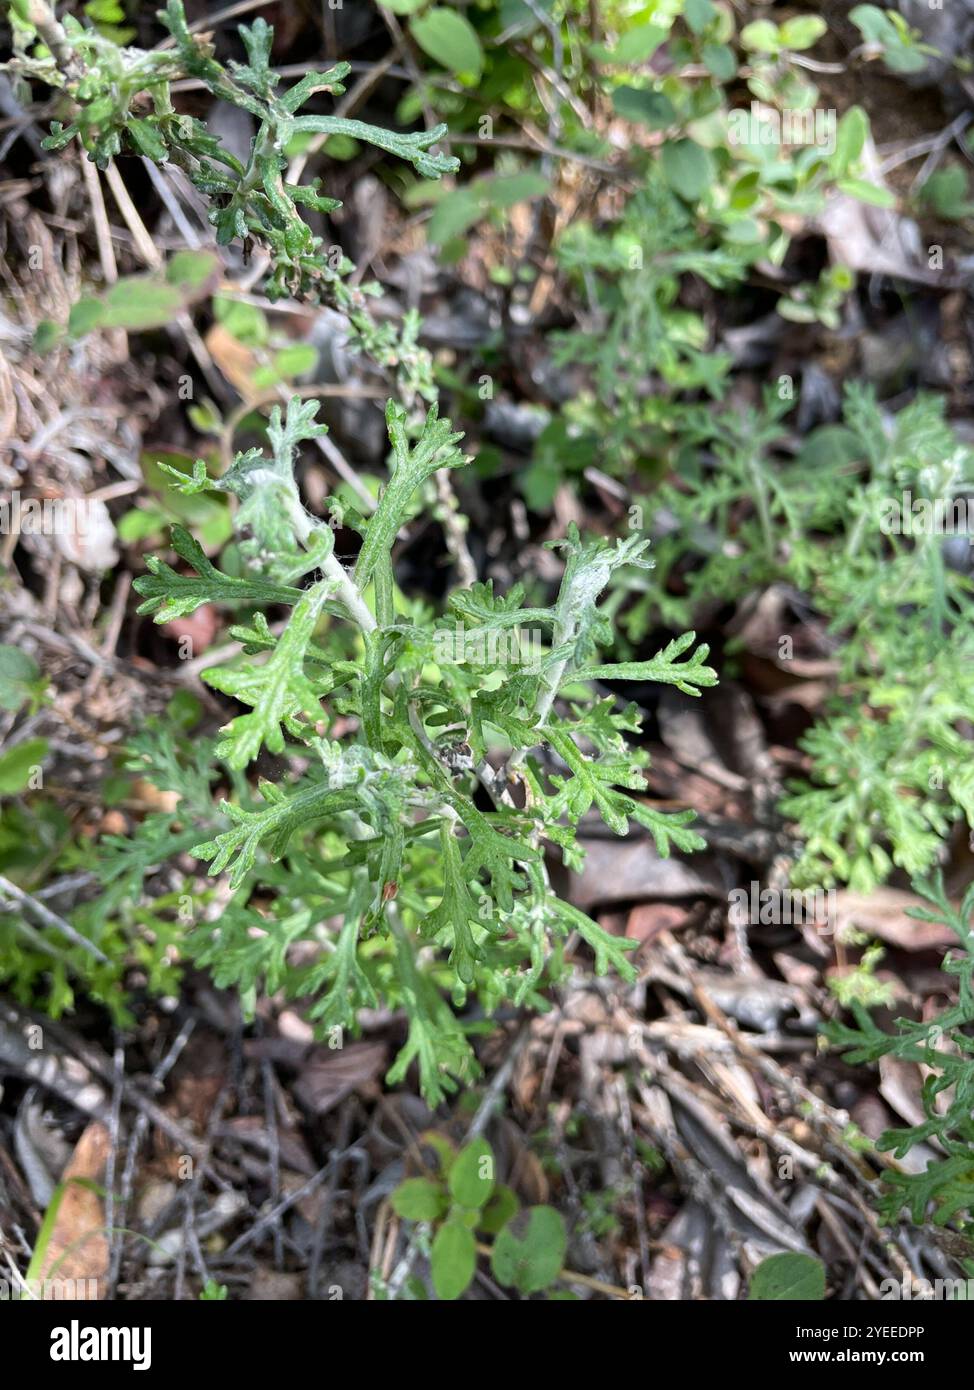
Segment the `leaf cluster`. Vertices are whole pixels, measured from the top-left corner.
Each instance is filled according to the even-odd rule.
[[[447,130],[444,125],[413,133],[398,133],[356,119],[301,111],[317,94],[342,95],[349,65],[342,61],[322,72],[312,71],[284,92],[271,63],[274,30],[261,18],[239,29],[248,60],[220,62],[209,40],[191,32],[181,0],[169,0],[157,17],[171,35],[171,45],[145,50],[117,44],[113,38],[67,14],[56,27],[60,40],[55,50],[29,43],[38,36],[23,18],[18,33],[23,47],[9,66],[17,76],[43,82],[63,93],[68,115],[54,122],[44,147],[55,151],[77,140],[101,169],[122,153],[178,166],[211,206],[209,216],[221,245],[236,240],[266,248],[270,258],[269,295],[318,298],[327,293],[346,310],[364,313],[363,292],[345,284],[351,265],[342,257],[336,262],[302,216],[302,208],[326,215],[342,205],[322,192],[318,178],[302,185],[287,180],[288,152],[296,141],[342,135],[370,144],[410,164],[425,179],[456,171],[458,160],[432,150]],[[200,81],[214,97],[246,112],[256,124],[249,158],[240,160],[197,118],[175,109],[171,83],[184,77]]]
[[[296,399],[270,425],[271,453],[242,453],[222,478],[210,479],[203,464],[175,479],[184,491],[213,487],[233,494],[244,572],[223,573],[183,528],[174,527],[173,544],[182,568],[155,557],[135,586],[157,623],[210,602],[238,610],[244,620],[230,631],[243,643],[243,656],[204,672],[206,683],[248,707],[223,728],[216,755],[236,776],[270,755],[298,760],[306,770],[295,777],[286,766],[206,814],[208,834],[195,836],[191,851],[217,874],[227,870],[232,898],[217,922],[197,922],[191,938],[201,960],[251,998],[259,985],[308,999],[323,1029],[354,1029],[358,1007],[381,998],[403,1006],[410,1020],[407,1043],[391,1074],[396,1080],[414,1058],[432,1101],[472,1070],[470,1046],[440,990],[447,984],[458,1002],[473,991],[490,1010],[502,999],[539,1003],[541,988],[562,971],[561,945],[572,931],[588,944],[600,973],[612,967],[631,977],[625,946],[551,891],[543,855],[547,843],[578,865],[577,826],[591,812],[623,835],[633,819],[650,830],[661,853],[699,846],[689,813],[664,814],[641,796],[643,776],[629,739],[640,728],[636,711],[600,697],[568,701],[562,693],[615,679],[659,681],[693,695],[717,680],[689,632],[647,662],[611,663],[598,658],[613,636],[599,600],[616,571],[647,564],[645,540],[585,541],[574,528],[560,545],[565,567],[558,593],[548,607],[526,607],[520,588],[498,596],[489,584],[455,592],[443,616],[415,614],[396,589],[390,557],[396,536],[426,496],[436,470],[463,467],[458,434],[431,408],[417,438],[410,438],[405,412],[389,404],[390,477],[372,517],[358,520],[362,545],[351,569],[336,559],[331,528],[302,504],[293,473],[299,444],[316,433],[315,408]],[[288,948],[301,939],[320,946],[311,964],[293,965]],[[522,662],[509,637],[536,632],[532,661]]]

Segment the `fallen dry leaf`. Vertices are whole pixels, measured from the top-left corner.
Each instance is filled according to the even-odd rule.
[[[253,402],[258,396],[253,384],[254,375],[260,364],[254,352],[236,339],[220,324],[214,324],[205,337],[205,346],[222,373],[240,393],[246,402]]]
[[[627,937],[643,943],[650,942],[664,930],[676,931],[683,926],[689,915],[686,908],[675,903],[659,902],[646,902],[638,905],[629,913],[625,931]]]
[[[839,889],[836,894],[836,929],[840,934],[845,927],[853,926],[887,943],[908,951],[918,951],[948,947],[957,944],[957,936],[946,925],[916,920],[906,915],[906,909],[929,905],[916,895],[905,891],[887,887],[874,889],[869,895]]]
[[[330,1110],[354,1090],[375,1081],[386,1068],[386,1046],[382,1043],[359,1042],[331,1051],[326,1048],[318,1049],[304,1068],[293,1089],[296,1100],[314,1114],[321,1115]]]
[[[104,1281],[108,1271],[109,1249],[103,1204],[98,1192],[88,1185],[101,1183],[110,1147],[109,1133],[103,1124],[93,1121],[84,1130],[62,1175],[63,1189],[39,1276],[43,1284],[42,1298],[49,1299],[63,1296],[63,1281],[75,1281],[74,1297],[84,1300],[105,1296]]]
[[[880,1084],[879,1093],[900,1119],[910,1126],[922,1125],[926,1117],[922,1097],[922,1077],[919,1067],[894,1056],[884,1056],[879,1059]]]
[[[609,839],[586,838],[583,830],[580,840],[586,853],[582,874],[571,874],[570,901],[584,911],[590,911],[595,906],[630,901],[707,897],[723,897],[726,891],[716,856],[704,851],[686,857],[676,852],[664,859],[658,854],[651,839],[634,836]]]

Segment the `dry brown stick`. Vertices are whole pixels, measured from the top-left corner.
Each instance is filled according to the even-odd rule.
[[[114,161],[109,161],[106,171],[106,178],[117,206],[132,236],[135,247],[144,264],[157,271],[163,268],[164,259],[155,244],[132,200]],[[176,322],[208,384],[219,394],[223,393],[222,380],[218,377],[217,368],[188,311],[183,308],[176,316]]]
[[[80,165],[91,209],[102,273],[106,284],[115,284],[118,278],[118,273],[111,233],[97,168],[84,151],[80,151]]]
[[[108,964],[108,959],[98,947],[70,924],[23,890],[4,876],[0,874],[0,893],[17,903],[27,916],[33,916],[37,923],[58,932],[74,945],[86,951],[101,963]]]
[[[70,1050],[52,1045],[46,1036],[43,1049],[31,1049],[26,1038],[30,1026],[38,1026],[55,1038],[64,1031],[49,1021],[37,1021],[0,997],[0,1057],[14,1070],[57,1094],[87,1116],[108,1124],[109,1114],[104,1086],[112,1082],[112,1068],[89,1049]],[[148,1119],[195,1158],[202,1155],[203,1146],[174,1119],[126,1080],[124,1084],[124,1103],[146,1115]]]
[[[383,1283],[389,1283],[392,1263],[399,1230],[399,1222],[392,1212],[391,1204],[385,1198],[380,1204],[377,1214],[369,1256],[369,1269],[378,1271]],[[370,1278],[367,1288],[365,1301],[375,1301],[375,1291]]]
[[[432,129],[437,123],[435,115],[427,99],[425,86],[413,50],[410,39],[406,35],[395,14],[387,7],[380,7],[381,16],[394,43],[393,55],[390,55],[390,63],[395,56],[401,56],[405,68],[411,75],[414,86],[421,96],[425,124],[427,130]]]
[[[749,1267],[743,1239],[733,1220],[723,1191],[715,1184],[709,1171],[689,1152],[676,1127],[668,1094],[663,1086],[655,1083],[649,1078],[637,1078],[637,1085],[647,1117],[649,1129],[680,1181],[685,1184],[691,1198],[711,1213],[719,1230],[744,1266]]]
[[[742,1132],[763,1140],[770,1146],[805,1169],[831,1194],[849,1201],[852,1194],[849,1182],[822,1154],[813,1151],[779,1129],[764,1115],[759,1112],[757,1117],[749,1118],[741,1114],[732,1103],[674,1069],[659,1055],[649,1053],[641,1047],[636,1051],[640,1061],[650,1073],[659,1076],[661,1085],[678,1093],[684,1090],[715,1110]],[[865,1220],[864,1212],[855,1205],[856,1214],[861,1220]]]
[[[860,1253],[855,1250],[849,1238],[843,1223],[839,1221],[824,1197],[820,1197],[817,1201],[816,1206],[823,1220],[836,1242],[844,1251],[857,1277],[875,1302],[880,1298],[879,1289],[869,1272],[863,1266]]]
[[[135,1179],[135,1168],[138,1152],[149,1125],[149,1118],[143,1111],[136,1115],[127,1147],[119,1197],[119,1225],[124,1227]],[[151,1080],[154,1087],[159,1088],[180,1055],[195,1026],[194,1020],[186,1020],[179,1033],[153,1071]],[[109,1274],[107,1297],[111,1299],[119,1277],[125,1241],[119,1241],[113,1245]]]
[[[641,1287],[648,1288],[650,1273],[649,1240],[642,1180],[643,1165],[638,1161],[627,1079],[621,1075],[616,1078],[616,1088],[625,1156],[629,1167],[634,1197],[634,1213],[639,1249]]]
[[[875,1183],[875,1174],[860,1166],[857,1156],[842,1141],[842,1127],[832,1115],[826,1103],[796,1078],[791,1076],[772,1059],[751,1047],[738,1028],[723,1012],[705,989],[694,978],[682,949],[669,931],[662,931],[657,939],[687,980],[701,1009],[734,1043],[740,1056],[780,1089],[794,1105],[807,1107],[810,1124],[819,1127],[826,1150],[853,1170],[871,1192]],[[915,1280],[916,1276],[899,1246],[894,1244],[884,1235],[876,1214],[850,1182],[845,1194],[855,1205],[869,1225],[876,1240],[888,1245],[890,1254],[902,1272]],[[900,1164],[884,1155],[877,1155],[877,1160],[891,1168],[900,1170]]]
[[[332,1171],[345,1157],[345,1152],[334,1152],[324,1166],[320,1169],[300,1187],[291,1192],[260,1217],[258,1221],[234,1240],[225,1252],[228,1257],[232,1256],[263,1234],[267,1228],[277,1222],[280,1217],[298,1202],[315,1191],[330,1175]]]
[[[120,575],[112,597],[105,634],[101,644],[102,656],[111,657],[115,653],[126,611],[128,597],[132,586],[132,577],[129,571],[123,571]]]
[[[316,1220],[307,1265],[307,1297],[313,1300],[317,1300],[322,1251],[332,1218],[332,1211],[340,1168],[336,1165],[329,1178],[322,1195],[320,1211]],[[334,1147],[341,1151],[347,1151],[351,1137],[352,1107],[353,1097],[348,1097],[341,1107],[339,1125]]]
[[[268,1141],[269,1198],[273,1204],[280,1200],[281,1188],[280,1137],[278,1127],[278,1104],[275,1088],[277,1084],[274,1070],[266,1057],[261,1060],[260,1069],[264,1098],[265,1127]],[[279,1270],[283,1268],[283,1241],[280,1225],[275,1223],[273,1233],[275,1267]]]

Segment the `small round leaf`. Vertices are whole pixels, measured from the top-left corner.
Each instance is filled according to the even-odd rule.
[[[490,1200],[482,1212],[479,1223],[479,1229],[487,1235],[496,1235],[518,1211],[519,1205],[518,1198],[512,1189],[499,1183],[495,1188]]]
[[[444,1194],[440,1186],[427,1178],[417,1177],[406,1180],[400,1184],[392,1194],[391,1203],[395,1212],[404,1219],[419,1221],[431,1221],[442,1215],[446,1205]]]
[[[449,1301],[455,1300],[466,1290],[473,1278],[476,1262],[476,1249],[474,1235],[465,1225],[451,1220],[440,1227],[433,1242],[431,1253],[431,1268],[434,1287],[439,1299]]]
[[[458,1204],[469,1209],[480,1209],[488,1202],[494,1189],[495,1181],[495,1162],[492,1148],[484,1138],[477,1138],[465,1146],[458,1155],[450,1171],[449,1184],[451,1195]]]
[[[513,1287],[526,1294],[543,1289],[555,1280],[562,1268],[567,1244],[567,1236],[562,1218],[556,1210],[546,1205],[525,1209],[512,1218],[497,1236],[492,1253],[492,1271],[502,1285]]]
[[[809,1255],[794,1253],[781,1253],[766,1258],[756,1268],[750,1282],[748,1297],[750,1301],[821,1301],[825,1294],[825,1268],[821,1261]]]
[[[452,10],[435,7],[410,22],[410,31],[415,41],[426,54],[447,69],[459,75],[468,76],[475,80],[481,76],[484,64],[484,54],[477,32],[464,16]]]
[[[708,150],[688,138],[664,144],[662,155],[662,170],[668,185],[687,202],[696,202],[713,183],[715,175],[713,161]]]

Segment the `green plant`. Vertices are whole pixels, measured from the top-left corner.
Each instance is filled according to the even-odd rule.
[[[908,73],[923,70],[930,56],[937,54],[937,49],[921,41],[921,32],[911,27],[898,11],[869,4],[862,4],[854,7],[849,14],[850,21],[859,29],[867,49],[871,55],[880,56],[892,71]]]
[[[750,258],[746,251],[727,248],[702,235],[692,212],[651,167],[644,187],[630,199],[619,225],[603,232],[581,222],[568,229],[559,246],[559,258],[566,272],[587,290],[589,309],[584,324],[553,337],[556,365],[585,367],[591,385],[565,407],[564,421],[575,448],[568,456],[577,471],[596,461],[606,470],[626,477],[634,468],[649,468],[685,438],[695,416],[704,416],[707,408],[686,402],[691,391],[720,400],[731,361],[725,354],[708,352],[707,332],[701,317],[677,303],[683,275],[698,275],[713,287],[726,287],[743,280]],[[534,506],[551,501],[537,492],[545,436],[523,486]],[[556,472],[551,478],[551,494],[561,478]]]
[[[857,965],[839,975],[832,976],[828,981],[829,989],[842,1006],[848,1008],[854,1001],[868,1008],[892,1005],[895,999],[895,989],[891,984],[877,979],[875,972],[877,966],[886,953],[878,943],[868,944],[868,938],[858,931],[845,928],[840,939],[847,945],[865,945],[866,949]]]
[[[732,355],[715,350],[705,314],[687,307],[685,289],[697,279],[713,290],[731,291],[744,283],[756,260],[783,261],[789,242],[779,217],[820,213],[828,190],[836,188],[871,202],[886,203],[885,191],[858,177],[870,122],[861,108],[853,107],[817,137],[784,158],[778,108],[729,109],[720,84],[712,84],[702,114],[692,103],[679,118],[672,102],[659,128],[693,130],[707,146],[686,137],[665,141],[660,152],[635,149],[633,160],[641,181],[616,222],[603,226],[575,219],[555,245],[559,264],[586,305],[575,328],[552,335],[556,364],[585,369],[586,385],[563,410],[562,416],[540,440],[523,485],[526,497],[539,511],[547,506],[561,478],[596,462],[603,471],[627,479],[635,471],[657,477],[671,465],[679,472],[694,445],[710,435],[710,401],[721,401],[728,387]],[[776,308],[787,319],[836,327],[855,278],[844,266],[835,266],[813,283],[798,283],[780,296]],[[560,466],[552,468],[548,446],[555,429],[569,435],[570,447],[558,439]],[[628,100],[619,113],[633,120]]]
[[[953,165],[947,168],[934,171],[918,189],[918,201],[921,210],[928,210],[936,216],[952,221],[962,221],[974,214],[974,202],[970,197],[970,182],[966,169],[960,165]]]
[[[0,644],[0,709],[14,715],[26,706],[32,714],[43,704],[47,684],[36,662],[28,655],[12,645]]]
[[[834,1022],[826,1026],[826,1037],[853,1065],[863,1065],[889,1055],[926,1069],[921,1093],[925,1120],[912,1126],[888,1130],[878,1139],[878,1147],[901,1160],[920,1142],[931,1143],[937,1152],[922,1172],[887,1170],[880,1210],[886,1222],[896,1222],[905,1207],[917,1225],[930,1218],[939,1227],[954,1223],[970,1234],[974,1220],[974,1039],[974,935],[970,921],[974,912],[974,885],[968,889],[958,907],[945,894],[942,877],[916,886],[932,906],[909,910],[919,920],[947,925],[958,936],[957,948],[945,954],[941,968],[957,982],[957,1001],[929,1020],[896,1019],[896,1031],[890,1035],[878,1027],[863,1004],[854,1000],[849,1003],[856,1026]]]
[[[145,779],[179,797],[179,813],[150,815],[133,841],[109,841],[99,871],[107,891],[76,913],[94,940],[112,944],[101,970],[64,959],[59,1005],[70,999],[67,977],[77,968],[96,998],[111,995],[128,954],[115,934],[127,919],[141,938],[164,945],[146,964],[156,987],[188,933],[188,948],[252,1006],[259,983],[309,1000],[322,1029],[354,1028],[358,1007],[384,997],[406,1008],[410,1037],[390,1077],[396,1081],[417,1058],[425,1091],[433,1101],[471,1071],[473,1056],[463,1027],[442,998],[446,987],[461,1004],[472,989],[490,1010],[503,998],[543,1005],[542,987],[563,973],[562,942],[573,931],[590,945],[600,972],[613,964],[629,975],[625,946],[550,891],[544,861],[545,841],[577,865],[574,824],[594,805],[618,834],[635,818],[652,832],[661,851],[700,845],[686,814],[664,815],[630,793],[642,787],[641,760],[625,736],[639,731],[634,708],[618,712],[609,700],[559,704],[562,687],[614,677],[664,680],[690,693],[717,680],[688,634],[651,662],[606,667],[597,658],[612,636],[598,597],[620,566],[645,566],[646,541],[633,536],[614,547],[569,536],[561,591],[550,608],[523,608],[519,589],[500,599],[485,585],[454,595],[446,620],[396,594],[389,557],[397,532],[428,497],[432,475],[463,464],[456,435],[432,408],[423,425],[390,401],[391,477],[368,520],[333,502],[334,518],[362,532],[362,548],[351,573],[335,557],[332,526],[304,510],[292,471],[300,443],[324,431],[313,423],[316,407],[294,398],[285,418],[275,409],[268,432],[272,455],[249,449],[217,480],[199,460],[189,476],[176,464],[163,464],[183,498],[212,489],[235,499],[240,560],[221,571],[182,524],[172,527],[179,570],[154,557],[138,585],[145,611],[164,623],[209,602],[242,610],[245,661],[205,673],[209,684],[251,709],[228,724],[209,764],[206,741],[166,743],[166,729],[148,730],[131,755]],[[326,212],[333,202],[283,180],[284,150],[292,138],[339,133],[369,140],[436,178],[457,162],[428,153],[443,129],[407,137],[337,118],[296,114],[314,93],[339,90],[345,64],[310,76],[281,96],[269,65],[272,31],[260,20],[241,33],[250,61],[224,68],[188,28],[178,0],[159,15],[174,39],[174,49],[130,50],[67,16],[61,26],[43,3],[17,9],[15,72],[62,90],[71,112],[47,142],[56,149],[76,138],[99,165],[125,152],[178,164],[210,201],[219,241],[258,240],[270,254],[272,292],[314,294],[327,285],[373,355],[418,358],[415,315],[401,329],[378,330],[299,215],[301,203]],[[205,279],[194,264],[129,294],[92,296],[76,308],[67,332],[158,323],[184,289]],[[200,124],[172,108],[169,84],[188,75],[259,122],[251,159],[242,166]],[[204,920],[209,894],[142,895],[147,874],[187,849],[229,873],[232,896],[215,923]],[[296,780],[262,781],[258,801],[241,774],[258,756],[301,752],[312,768]],[[288,947],[303,939],[320,948],[312,965],[293,966]],[[228,793],[219,810],[211,804],[210,783],[219,777]],[[328,738],[336,719],[356,732],[340,742]],[[269,614],[290,609],[283,632],[272,632]],[[519,656],[523,635],[537,639],[531,662]],[[412,363],[413,384],[428,395],[429,379]]]
[[[326,214],[341,204],[319,192],[319,179],[301,186],[285,178],[288,146],[311,137],[345,136],[369,143],[413,165],[424,178],[437,178],[458,168],[458,160],[431,151],[447,127],[405,135],[345,117],[298,113],[317,93],[340,94],[350,65],[341,62],[324,72],[312,72],[282,94],[270,63],[273,29],[261,18],[239,30],[249,61],[223,65],[215,58],[212,46],[190,32],[181,0],[170,0],[157,17],[171,34],[174,47],[145,50],[120,46],[113,38],[67,14],[60,23],[42,0],[17,0],[11,9],[16,57],[6,66],[18,77],[42,82],[64,93],[68,119],[55,121],[45,147],[57,150],[77,139],[100,168],[123,152],[177,165],[211,204],[210,217],[221,245],[237,239],[264,247],[270,255],[268,295],[330,296],[352,314],[371,351],[392,345],[365,314],[364,292],[345,283],[351,263],[323,245],[300,215],[302,206]],[[196,118],[175,110],[170,93],[171,82],[186,77],[197,79],[216,97],[249,113],[258,124],[249,159],[242,163]]]
[[[178,987],[189,903],[205,906],[209,895],[192,897],[184,876],[174,872],[167,887],[145,895],[142,886],[157,865],[189,849],[197,834],[178,823],[174,813],[153,812],[143,821],[137,846],[118,834],[102,837],[97,866],[100,892],[73,909],[67,922],[41,903],[4,902],[0,914],[0,977],[16,997],[58,1018],[73,1006],[79,982],[87,996],[104,1007],[118,1027],[134,1023],[130,1000],[135,980],[155,995],[173,995]],[[187,805],[211,802],[208,744],[188,737],[201,712],[198,700],[184,692],[170,700],[162,716],[152,716],[129,744],[126,763],[104,781],[100,792],[107,812],[131,793],[136,774]],[[30,796],[4,802],[0,831],[0,870],[28,895],[49,880],[87,874],[91,866],[91,845],[73,833],[72,825],[55,800],[44,794],[42,785]]]
[[[703,270],[675,263],[688,246],[713,267],[722,255],[724,284],[743,279],[747,267],[762,259],[780,265],[789,248],[791,224],[823,212],[826,195],[836,188],[870,202],[891,207],[893,195],[870,180],[863,165],[870,120],[859,106],[841,115],[825,106],[811,78],[816,65],[804,55],[826,34],[826,22],[817,15],[794,15],[779,25],[765,19],[738,28],[733,8],[706,0],[658,0],[638,8],[611,0],[594,13],[583,0],[565,0],[543,8],[517,0],[486,0],[466,14],[481,80],[467,80],[474,59],[458,41],[455,61],[431,53],[458,81],[425,71],[399,104],[399,119],[412,120],[431,107],[449,119],[453,146],[476,175],[453,189],[425,186],[415,189],[415,201],[434,204],[427,234],[449,261],[464,255],[468,228],[485,217],[496,220],[530,187],[554,209],[575,184],[570,155],[631,179],[635,189],[661,184],[682,207],[685,236],[671,248],[652,208],[640,264],[623,259],[618,283],[627,304],[633,295],[652,302],[655,258],[663,253],[662,280],[666,285]],[[629,198],[615,229],[573,217],[561,249],[568,273],[584,267],[586,296],[600,300],[604,263],[585,264],[585,238],[633,242],[647,209],[639,196]],[[812,314],[831,324],[848,286],[841,270],[780,300],[793,316]],[[660,342],[658,314],[631,356],[606,343],[602,374],[612,379],[614,366],[635,383],[643,346]],[[493,279],[515,290],[537,274],[528,254],[514,270],[493,266]],[[424,11],[426,0],[395,3],[415,29],[441,9]],[[507,144],[522,148],[527,127],[538,158],[513,155]],[[605,331],[597,301],[591,305],[593,339]],[[611,456],[610,468],[621,472],[627,460]],[[649,402],[658,394],[644,377],[644,394]],[[621,131],[625,136],[626,158],[618,161]]]
[[[952,534],[967,538],[965,494],[974,480],[974,453],[946,423],[942,400],[922,395],[891,420],[883,415],[871,390],[852,384],[846,390],[844,425],[813,430],[796,455],[787,453],[785,418],[794,405],[790,391],[769,387],[761,410],[685,412],[674,471],[637,508],[667,521],[656,549],[657,567],[644,584],[645,597],[623,618],[634,640],[656,619],[689,626],[699,602],[716,599],[733,604],[770,583],[786,583],[829,628],[838,665],[838,690],[801,743],[809,759],[808,778],[792,785],[780,809],[798,823],[805,847],[792,879],[802,887],[842,881],[866,892],[899,867],[916,876],[933,868],[952,825],[962,817],[974,826],[974,801],[965,730],[974,713],[971,577],[951,562],[946,543]]]
[[[745,282],[756,259],[783,262],[789,219],[820,213],[830,189],[887,207],[892,195],[866,178],[870,123],[863,108],[822,112],[801,53],[822,38],[826,24],[815,15],[756,21],[736,33],[728,12],[705,1],[626,13],[611,6],[601,17],[607,40],[590,46],[587,78],[631,130],[628,165],[639,183],[614,221],[573,221],[554,246],[559,263],[582,304],[575,327],[552,335],[556,363],[584,382],[540,435],[518,484],[532,509],[547,511],[561,483],[578,484],[594,467],[640,488],[629,516],[655,518],[653,575],[617,576],[606,607],[634,645],[655,626],[692,626],[700,602],[745,600],[767,584],[789,585],[803,609],[824,620],[840,661],[840,691],[803,742],[809,776],[791,787],[781,809],[797,822],[805,847],[793,877],[799,887],[844,882],[866,891],[898,868],[924,874],[936,863],[953,825],[973,812],[964,732],[972,713],[969,580],[948,558],[940,527],[893,533],[883,526],[883,509],[896,494],[913,490],[936,508],[963,500],[973,457],[944,422],[942,404],[923,397],[890,424],[868,391],[849,388],[846,425],[815,431],[796,456],[787,418],[795,404],[790,377],[768,387],[760,407],[728,412],[719,406],[730,384],[731,355],[715,351],[698,283],[727,292]],[[855,277],[838,265],[781,293],[777,310],[789,320],[837,327]],[[533,30],[538,51],[554,55],[556,30],[568,53],[584,47],[584,24],[569,4]],[[748,112],[732,102],[731,83],[743,80],[757,101]],[[564,91],[558,88],[565,140],[576,137]],[[646,71],[647,59],[665,49],[665,75]],[[467,216],[475,216],[476,200],[467,193]]]
[[[272,300],[285,296],[330,300],[348,316],[348,350],[364,352],[380,369],[394,371],[398,390],[406,401],[436,399],[431,354],[419,342],[420,314],[410,308],[399,321],[374,317],[368,301],[381,291],[375,282],[351,283],[354,267],[337,244],[327,245],[304,221],[302,209],[326,215],[342,204],[320,192],[320,178],[303,185],[286,178],[290,157],[314,141],[362,141],[399,158],[427,180],[457,171],[459,159],[433,151],[447,127],[405,134],[345,117],[299,112],[320,94],[341,95],[347,62],[307,76],[284,92],[270,63],[274,31],[262,18],[238,30],[249,62],[220,64],[210,43],[193,35],[180,0],[170,0],[157,17],[170,33],[172,46],[145,50],[124,46],[124,35],[101,24],[86,26],[69,14],[59,22],[46,0],[14,0],[9,9],[15,56],[0,67],[20,83],[42,82],[61,94],[66,120],[55,120],[44,146],[57,150],[77,140],[93,162],[103,168],[118,155],[138,156],[179,167],[203,196],[220,246],[240,239],[245,255],[260,246],[267,254],[266,295]],[[36,326],[35,345],[41,352],[100,328],[142,330],[165,324],[214,288],[220,263],[210,252],[181,251],[160,272],[124,278],[105,291],[85,293],[62,325],[43,320]],[[243,110],[258,124],[249,158],[242,163],[201,121],[173,106],[171,84],[187,78],[203,84],[213,96]],[[252,386],[279,384],[301,370],[299,344],[261,363]],[[228,295],[215,299],[216,317],[239,326],[251,307]],[[200,402],[190,412],[198,426],[220,426],[215,409]]]
[[[551,891],[544,862],[545,841],[577,865],[576,824],[592,806],[619,835],[633,818],[650,830],[661,852],[700,845],[687,813],[663,814],[638,797],[644,760],[626,739],[640,728],[634,706],[619,712],[610,700],[558,701],[559,691],[611,678],[657,680],[692,694],[717,680],[689,632],[649,662],[604,664],[597,655],[612,639],[597,600],[621,565],[646,565],[647,541],[583,542],[574,530],[563,544],[566,572],[551,606],[524,609],[519,589],[499,598],[487,584],[454,593],[443,618],[397,594],[389,558],[395,536],[416,509],[434,472],[464,464],[456,433],[431,409],[417,441],[410,443],[405,412],[390,402],[386,414],[392,453],[391,478],[369,520],[344,512],[343,522],[362,531],[362,547],[351,571],[336,559],[331,526],[304,510],[293,476],[299,445],[316,434],[315,405],[294,398],[285,417],[275,408],[268,431],[272,454],[249,450],[218,480],[198,461],[192,477],[170,470],[182,493],[215,488],[234,495],[243,573],[221,572],[182,526],[173,528],[173,549],[192,574],[150,557],[150,574],[135,581],[145,611],[162,623],[210,602],[245,610],[246,620],[230,632],[244,644],[245,659],[205,671],[206,683],[250,708],[225,726],[215,754],[237,777],[235,795],[212,807],[204,765],[189,773],[173,758],[154,774],[184,789],[179,822],[196,815],[199,830],[180,830],[178,843],[228,875],[232,894],[216,921],[196,920],[188,941],[198,960],[252,1001],[258,984],[310,1001],[311,1015],[324,1030],[354,1028],[358,1008],[383,997],[409,1014],[409,1039],[389,1077],[400,1080],[414,1058],[431,1101],[471,1072],[473,1059],[464,1028],[441,997],[446,986],[460,1005],[473,992],[489,1010],[504,998],[542,1006],[542,989],[565,970],[561,942],[573,931],[589,944],[600,973],[612,965],[630,977],[625,946]],[[175,851],[174,815],[166,825],[154,818],[126,850],[136,872]],[[302,754],[307,772],[261,780],[259,801],[239,776],[260,755]],[[288,948],[303,939],[319,947],[312,964],[292,965]],[[282,630],[273,632],[267,615],[282,607],[290,612]],[[349,733],[338,739],[331,731],[339,718]]]
[[[227,1286],[212,1279],[207,1279],[198,1297],[200,1301],[226,1301],[228,1297],[228,1290]]]
[[[974,451],[961,443],[945,420],[942,400],[921,396],[891,422],[884,420],[870,391],[850,387],[846,400],[847,443],[858,463],[815,488],[822,500],[808,499],[805,512],[809,526],[828,525],[833,537],[819,546],[807,535],[790,560],[791,572],[806,587],[838,638],[841,690],[803,742],[811,761],[811,782],[795,788],[781,808],[799,822],[807,845],[797,876],[807,882],[837,877],[866,892],[896,866],[918,876],[935,866],[951,826],[962,818],[974,826],[974,795],[965,730],[974,710],[971,579],[949,561],[948,540],[954,532],[966,540],[964,495],[974,477]]]
[[[461,1297],[473,1281],[478,1253],[489,1255],[492,1273],[499,1283],[525,1296],[545,1290],[565,1276],[563,1266],[568,1241],[562,1216],[548,1205],[522,1209],[512,1189],[496,1182],[494,1154],[487,1140],[475,1138],[457,1152],[442,1135],[422,1136],[435,1150],[437,1165],[432,1176],[405,1179],[392,1194],[392,1207],[401,1218],[417,1222],[429,1254],[432,1283],[438,1299],[449,1301]],[[488,1246],[482,1237],[493,1238]]]
[[[24,710],[33,714],[43,705],[47,685],[35,661],[17,648],[4,644],[0,648],[0,710],[14,717]],[[48,751],[48,740],[43,738],[28,738],[15,743],[0,753],[0,797],[18,793],[33,783]]]
[[[814,1256],[796,1253],[780,1253],[766,1258],[756,1267],[750,1281],[748,1292],[748,1301],[821,1301],[825,1298],[826,1273],[824,1265]]]
[[[220,276],[219,258],[209,251],[182,251],[172,256],[163,273],[122,277],[103,293],[86,294],[73,305],[64,326],[42,319],[35,334],[35,347],[40,351],[47,351],[62,340],[73,342],[96,330],[117,328],[137,332],[168,325],[192,303],[208,294]]]

